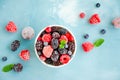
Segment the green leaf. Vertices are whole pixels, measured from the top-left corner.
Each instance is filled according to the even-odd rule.
[[[61,40],[60,43],[64,45],[66,44],[66,41],[65,40]]]
[[[65,46],[61,44],[60,43],[59,48],[63,49],[64,47]]]
[[[14,65],[15,64],[9,64],[5,66],[4,66],[2,70],[4,72],[8,72],[12,70]]]
[[[98,39],[94,44],[95,47],[99,47],[100,46],[104,43],[104,39],[100,38],[102,39]]]

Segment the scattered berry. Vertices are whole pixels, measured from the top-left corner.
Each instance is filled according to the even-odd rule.
[[[113,24],[115,28],[120,28],[120,17],[116,18],[112,21],[112,25]]]
[[[18,40],[14,40],[16,41],[13,41],[11,45],[11,49],[12,51],[16,51],[19,47],[20,45],[20,41]]]
[[[49,44],[47,47],[46,45],[43,49],[43,54],[46,58],[50,58],[51,54],[52,56],[53,49]]]
[[[52,35],[53,38],[60,38],[60,34],[57,32],[53,32]]]
[[[40,55],[40,59],[43,61],[47,60],[45,59],[47,58],[43,55]]]
[[[51,35],[49,34],[44,34],[42,37],[42,41],[45,42],[50,42],[51,40]]]
[[[94,14],[94,16],[93,14],[89,20],[89,23],[92,24],[97,24],[101,22],[101,21],[98,14]]]
[[[14,22],[13,21],[9,21],[9,22],[6,27],[6,30],[9,32],[16,32],[17,30],[17,28]]]
[[[52,32],[51,31],[51,27],[48,27],[44,30],[48,33]]]
[[[101,34],[105,34],[106,32],[105,28],[104,30],[103,28],[100,32]]]
[[[3,58],[2,56],[2,61],[7,61],[7,57],[5,55]]]
[[[79,18],[84,18],[85,17],[85,13],[83,12],[82,13],[81,12],[79,16],[81,17]]]
[[[60,62],[63,64],[65,64],[69,62],[70,58],[70,56],[66,54],[62,54],[60,57]]]
[[[14,64],[13,69],[15,72],[21,72],[23,68],[23,65],[20,63],[16,64]]]
[[[89,37],[88,33],[87,35],[86,33],[84,36],[85,39],[88,39]]]
[[[51,57],[51,60],[55,62],[57,62],[59,58],[60,54],[56,51],[54,51]]]
[[[60,38],[60,41],[63,40],[67,41],[65,42],[67,43],[68,42],[68,38],[64,35],[63,34]]]
[[[94,47],[94,45],[90,42],[84,42],[82,45],[83,50],[86,52],[90,52]]]
[[[36,49],[39,50],[37,51],[42,50],[43,46],[43,45],[42,41],[37,41],[36,44]]]
[[[26,60],[25,61],[30,59],[30,54],[29,50],[22,50],[19,55],[19,56],[22,60]]]
[[[96,6],[98,8],[101,6],[100,3],[97,3]]]
[[[71,35],[68,31],[65,35],[69,41],[74,41],[74,39],[72,35]]]

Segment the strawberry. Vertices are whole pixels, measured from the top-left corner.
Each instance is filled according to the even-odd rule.
[[[47,58],[43,55],[40,55],[40,59],[43,61],[47,60],[45,59]]]
[[[58,40],[62,41],[60,40],[65,40],[67,44],[68,40],[68,39],[65,35],[61,35],[60,39]]]
[[[9,21],[9,22],[6,26],[6,30],[9,32],[16,32],[17,30],[17,28],[14,22],[13,21]]]
[[[69,41],[74,41],[74,39],[72,35],[68,32],[64,35],[68,38]]]
[[[19,55],[19,56],[22,60],[26,60],[25,61],[30,59],[30,54],[29,50],[22,50]]]
[[[43,55],[47,58],[50,58],[52,54],[53,50],[53,48],[49,45],[44,47],[42,53],[43,51]]]
[[[92,24],[97,24],[101,22],[100,18],[98,14],[93,14],[89,20],[89,23]]]
[[[62,54],[60,57],[60,61],[63,65],[64,64],[68,63],[70,59],[71,59],[69,55],[65,54]]]
[[[90,42],[84,42],[82,45],[83,50],[86,52],[90,52],[94,47],[94,45]]]
[[[51,31],[51,27],[48,27],[44,30],[48,33],[52,32]]]
[[[45,42],[50,42],[52,37],[50,34],[44,34],[42,37],[42,41]]]

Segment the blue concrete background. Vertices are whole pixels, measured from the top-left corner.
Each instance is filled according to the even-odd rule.
[[[119,17],[120,15],[120,0],[0,0],[0,54],[0,59],[4,56],[8,56],[8,60],[5,62],[0,61],[0,80],[120,80],[120,51],[119,53],[120,47],[120,31],[119,29],[115,29],[111,23],[111,22],[115,17]],[[53,25],[54,24],[63,25],[70,29],[72,31],[76,38],[77,44],[77,50],[76,55],[69,65],[56,69],[47,67],[42,64],[37,58],[34,52],[34,46],[33,48],[35,38],[41,29],[42,30],[45,26],[49,25]],[[84,53],[82,49],[81,48],[81,43],[85,41],[88,41],[93,42],[97,39],[100,39],[98,38],[103,38],[105,39],[105,43],[103,45],[98,48],[93,49],[92,51],[88,53]],[[7,64],[14,63],[18,63],[18,62],[22,63],[24,67],[23,71],[19,73],[17,73],[13,71],[6,73],[5,73],[1,71],[2,67],[6,65]],[[30,26],[34,28],[36,36],[31,40],[29,41],[22,39],[21,34],[22,29],[27,26]],[[94,13],[98,13],[100,16],[102,21],[100,24],[96,25],[90,25],[88,22],[89,17]],[[18,53],[23,49],[29,49],[31,52],[31,57],[29,61],[23,61],[19,58]],[[6,32],[5,27],[8,22],[10,20],[14,21],[18,27],[18,31],[15,33],[10,33]],[[13,40],[15,40],[16,39],[21,40],[22,42],[20,47],[16,52],[12,52],[10,49],[10,45]],[[87,14],[86,15],[85,19],[80,19],[79,17],[79,13],[83,11]],[[88,33],[91,37],[87,40],[83,39],[82,35],[86,33]],[[107,33],[104,35],[102,35],[98,32],[103,28],[107,30]],[[95,5],[98,2],[102,3],[100,8],[96,8]]]

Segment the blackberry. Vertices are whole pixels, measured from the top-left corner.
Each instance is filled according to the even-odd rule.
[[[52,35],[53,38],[60,38],[60,34],[57,32],[53,32]]]
[[[36,44],[36,49],[39,50],[37,51],[42,50],[43,46],[43,45],[42,41],[37,41]]]
[[[57,51],[54,51],[51,57],[51,60],[55,62],[57,62],[60,55]]]
[[[2,56],[2,61],[7,61],[7,57],[5,55],[3,58]]]
[[[60,48],[58,50],[60,54],[65,54],[69,51],[67,49],[63,48],[64,49]]]
[[[53,38],[51,42],[52,47],[53,49],[57,49],[59,45],[59,43],[58,39]]]
[[[73,52],[74,52],[75,48],[75,44],[72,42],[68,42],[68,49]]]
[[[18,40],[14,40],[16,41],[13,41],[11,45],[11,49],[12,51],[16,51],[19,47],[20,45],[20,41]]]
[[[22,64],[20,63],[16,63],[18,64],[14,64],[13,69],[15,72],[21,72],[23,68]]]
[[[45,61],[47,64],[51,64],[52,66],[53,62],[51,58],[47,58]]]
[[[59,33],[62,35],[66,34],[67,32],[67,30],[65,29],[59,29]]]

